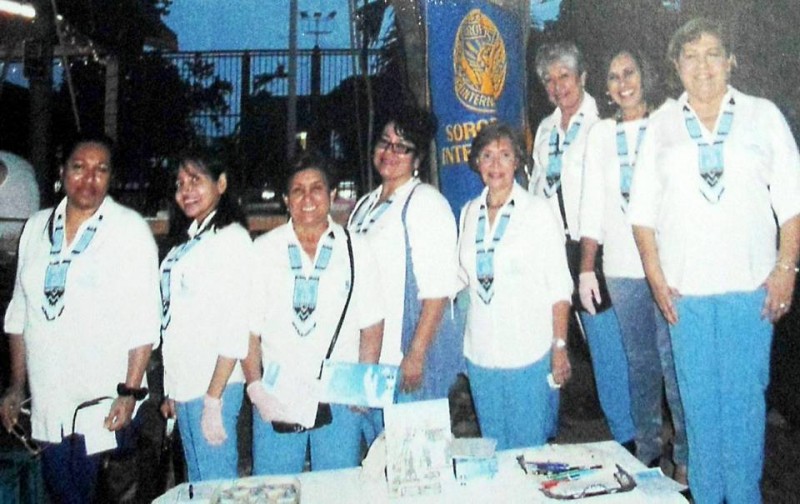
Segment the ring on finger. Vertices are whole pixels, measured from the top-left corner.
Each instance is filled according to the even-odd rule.
[[[784,309],[787,308],[787,303],[780,303],[779,306],[780,309]]]

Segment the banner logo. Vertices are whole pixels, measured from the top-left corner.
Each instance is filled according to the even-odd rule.
[[[495,113],[497,100],[501,96],[506,79],[507,61],[505,44],[499,30],[492,21],[478,9],[472,9],[463,19],[456,34],[453,52],[454,86],[456,95],[461,103],[469,110],[484,113]]]

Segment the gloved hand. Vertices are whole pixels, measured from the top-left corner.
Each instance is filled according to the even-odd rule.
[[[228,438],[224,428],[222,418],[222,399],[215,398],[207,395],[204,398],[204,405],[201,418],[201,427],[203,435],[207,442],[213,446],[220,445]]]
[[[582,305],[592,315],[596,314],[596,311],[594,303],[600,304],[602,300],[600,293],[599,282],[594,271],[580,273],[579,278],[579,294]]]
[[[247,394],[263,421],[268,422],[275,420],[282,420],[285,416],[281,403],[267,393],[261,381],[255,381],[246,386]]]

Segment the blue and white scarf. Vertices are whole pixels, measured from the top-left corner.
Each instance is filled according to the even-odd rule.
[[[326,236],[317,255],[316,261],[311,275],[307,277],[303,275],[301,252],[300,247],[295,243],[289,243],[288,248],[288,254],[291,269],[294,275],[293,306],[294,316],[293,325],[298,335],[302,337],[308,336],[317,325],[313,315],[317,307],[319,282],[320,276],[328,267],[333,250],[334,238],[334,231],[329,231]]]
[[[699,122],[696,116],[686,104],[683,108],[686,127],[690,136],[698,146],[698,156],[699,174],[701,179],[700,190],[703,195],[712,205],[719,201],[724,190],[724,143],[730,131],[733,122],[735,102],[732,96],[722,110],[721,116],[712,145],[704,140]]]
[[[648,115],[646,114],[640,124],[637,135],[634,154],[631,158],[628,148],[628,143],[624,124],[619,117],[616,124],[616,144],[620,170],[620,185],[621,205],[623,212],[627,212],[630,196],[630,191],[633,174],[640,147],[645,135],[648,124]]]
[[[97,230],[103,219],[102,213],[99,209],[84,229],[70,253],[65,257],[61,257],[62,249],[64,242],[64,214],[59,214],[55,219],[47,268],[45,273],[42,310],[47,320],[52,321],[61,316],[64,310],[65,301],[64,296],[66,288],[68,271],[73,260],[87,248],[96,234]]]
[[[177,262],[195,247],[196,247],[207,233],[209,227],[200,230],[192,237],[188,240],[172,248],[162,263],[162,267],[160,281],[160,285],[162,305],[161,324],[161,331],[166,330],[171,320],[171,273]],[[211,221],[207,218],[206,223]]]
[[[544,195],[548,198],[556,194],[561,184],[562,158],[564,153],[577,136],[579,132],[584,114],[581,112],[568,130],[564,139],[563,145],[559,146],[559,139],[558,128],[555,124],[551,131],[548,144],[548,163],[544,191]]]
[[[495,275],[494,268],[494,253],[506,230],[515,204],[513,199],[505,205],[490,243],[486,244],[486,231],[488,220],[488,212],[486,202],[482,203],[479,212],[475,241],[476,251],[476,274],[478,281],[477,291],[480,299],[486,304],[490,304],[494,294],[493,284]]]
[[[358,234],[364,234],[368,232],[371,227],[386,211],[391,205],[394,199],[390,198],[375,205],[368,205],[364,211],[357,210],[351,227],[354,232]]]

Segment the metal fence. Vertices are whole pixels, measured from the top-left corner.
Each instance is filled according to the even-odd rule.
[[[289,92],[289,50],[254,50],[249,51],[220,51],[164,53],[163,56],[177,67],[183,79],[190,84],[203,84],[217,78],[232,84],[232,91],[227,97],[228,111],[220,115],[198,114],[193,118],[198,132],[210,138],[235,134],[241,121],[244,105],[252,95],[265,93],[277,97],[287,97]],[[333,90],[349,77],[357,74],[359,51],[346,49],[297,50],[296,92],[298,97],[324,96]],[[373,76],[378,70],[378,49],[367,52],[367,72]],[[190,69],[199,64],[209,67],[211,75],[198,78]]]

